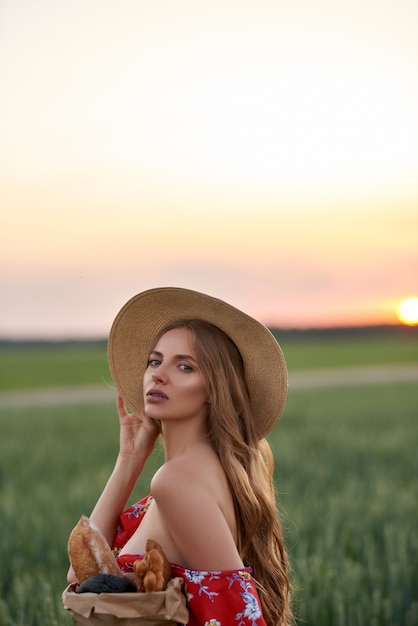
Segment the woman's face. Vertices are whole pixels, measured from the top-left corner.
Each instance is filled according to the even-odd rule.
[[[150,354],[148,365],[144,375],[144,407],[145,413],[148,417],[159,420],[186,420],[206,417],[208,396],[204,380],[196,359],[191,332],[187,329],[180,328],[170,330],[162,335]]]

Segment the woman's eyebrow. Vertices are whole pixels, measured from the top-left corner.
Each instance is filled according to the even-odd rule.
[[[178,356],[177,354],[175,358],[179,360],[190,360],[196,362],[196,360],[193,356],[189,355],[183,355],[179,354]]]
[[[193,356],[185,354],[179,354],[174,357],[177,360],[190,360],[196,363],[197,362],[195,358]],[[154,355],[160,357],[164,357],[163,353],[162,353],[158,351],[155,350],[151,351],[150,356]]]

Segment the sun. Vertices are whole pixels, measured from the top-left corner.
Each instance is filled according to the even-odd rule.
[[[418,297],[410,297],[401,301],[397,309],[397,315],[400,321],[405,324],[413,326],[418,324]]]

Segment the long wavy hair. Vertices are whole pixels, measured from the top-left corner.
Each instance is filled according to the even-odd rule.
[[[168,325],[159,333],[159,337],[169,330],[184,327],[192,332],[196,356],[207,386],[209,401],[207,426],[209,440],[219,458],[229,483],[233,499],[238,529],[238,550],[245,565],[252,567],[254,580],[258,590],[266,623],[270,626],[287,626],[293,623],[290,601],[289,564],[277,510],[273,477],[274,461],[271,449],[266,439],[259,440],[256,435],[246,387],[242,360],[238,349],[229,337],[218,328],[202,320],[178,320]]]

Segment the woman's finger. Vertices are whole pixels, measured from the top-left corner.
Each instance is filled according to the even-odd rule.
[[[119,394],[118,393],[117,400],[117,411],[120,417],[126,417],[128,414],[124,401],[121,395]]]

